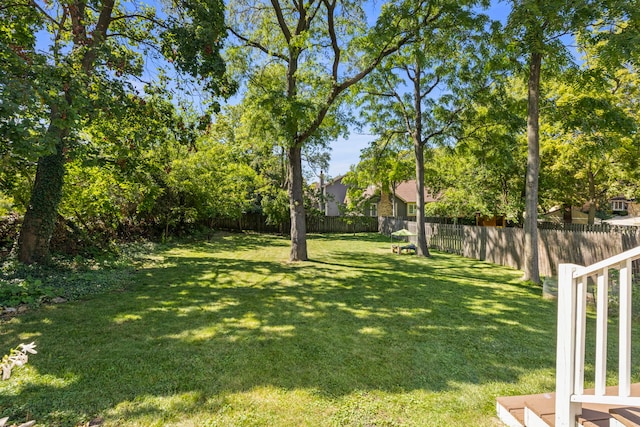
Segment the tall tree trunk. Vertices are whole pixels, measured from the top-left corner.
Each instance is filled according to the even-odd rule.
[[[290,261],[305,261],[308,259],[307,252],[306,229],[306,221],[303,196],[302,158],[300,145],[295,144],[289,151],[288,191],[290,204],[291,232],[291,244]]]
[[[394,181],[391,186],[392,190],[392,196],[391,200],[392,204],[392,216],[395,218],[397,218],[397,211],[396,192],[396,184]]]
[[[430,256],[426,240],[426,231],[424,207],[425,203],[425,199],[424,195],[425,191],[424,180],[424,145],[417,139],[414,143],[414,147],[416,159],[416,198],[417,205],[416,207],[417,245],[416,255],[428,257]]]
[[[30,199],[18,239],[18,260],[26,264],[46,262],[50,255],[49,245],[54,229],[57,216],[57,208],[61,199],[64,176],[64,156],[65,132],[54,125],[52,119],[52,123],[48,128],[46,137],[56,139],[55,153],[38,158],[36,176]]]
[[[413,79],[414,87],[413,102],[414,100],[415,128],[412,132],[408,125],[407,129],[412,135],[414,150],[416,161],[416,202],[417,244],[416,255],[428,257],[430,256],[427,246],[426,239],[426,232],[424,208],[425,201],[424,194],[424,151],[422,113],[422,108],[423,90],[421,80],[421,67],[418,60],[415,65],[415,75]]]
[[[589,203],[588,220],[588,224],[592,226],[595,222],[596,207],[596,198],[595,177],[591,169],[590,169],[588,173],[589,187]]]
[[[37,167],[36,176],[30,199],[18,240],[18,259],[26,264],[46,262],[50,254],[49,246],[56,220],[58,205],[61,199],[65,168],[65,156],[66,140],[71,131],[69,123],[61,126],[57,124],[65,118],[56,106],[51,105],[50,124],[45,138],[56,141],[55,153],[39,158]],[[115,0],[104,0],[98,12],[97,19],[90,38],[86,30],[86,1],[79,1],[68,8],[73,29],[73,50],[82,47],[82,58],[78,64],[84,76],[92,73],[97,53],[105,41],[108,28],[111,22]],[[67,82],[61,104],[71,108],[74,98],[68,88],[72,86]]]
[[[535,52],[531,53],[528,86],[528,106],[527,129],[528,154],[527,161],[524,227],[524,273],[523,280],[531,281],[535,283],[540,283],[539,268],[538,239],[537,208],[538,204],[538,182],[540,162],[539,137],[539,113],[540,81],[542,54]]]

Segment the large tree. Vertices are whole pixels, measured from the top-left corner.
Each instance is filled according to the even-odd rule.
[[[634,138],[637,130],[638,92],[638,78],[636,70],[625,68],[610,71],[600,66],[595,58],[586,57],[581,71],[572,71],[549,85],[550,102],[547,117],[542,122],[541,146],[542,150],[541,200],[546,201],[547,205],[589,206],[589,223],[593,225],[598,205],[604,200],[619,195],[614,192],[622,190],[618,183],[622,174],[634,168],[637,147]]]
[[[407,21],[407,30],[412,36],[412,42],[384,60],[382,66],[370,76],[364,89],[365,114],[375,132],[390,138],[394,137],[407,140],[413,150],[416,160],[415,165],[417,212],[417,256],[429,256],[425,231],[425,150],[429,150],[437,139],[444,140],[459,121],[461,104],[455,93],[464,86],[463,82],[483,81],[470,73],[474,59],[468,47],[475,47],[474,39],[487,23],[483,17],[475,14],[472,9],[481,2],[475,1],[418,1],[412,19]]]
[[[540,279],[538,261],[538,237],[537,220],[539,175],[540,169],[540,118],[541,84],[542,65],[545,58],[549,69],[557,68],[572,62],[571,54],[565,42],[566,38],[587,27],[596,20],[602,10],[603,1],[581,0],[569,2],[560,2],[541,0],[511,0],[512,8],[508,18],[505,34],[508,39],[509,52],[514,52],[525,59],[524,73],[527,80],[528,103],[527,114],[527,157],[524,232],[525,237],[524,248],[524,272],[523,279],[538,283]]]
[[[2,55],[8,57],[11,62],[43,64],[32,75],[33,90],[41,89],[42,80],[46,81],[45,96],[40,98],[45,115],[38,118],[36,125],[47,127],[38,134],[38,146],[40,150],[33,187],[18,241],[18,258],[24,263],[43,262],[48,258],[50,241],[62,192],[66,160],[78,144],[78,131],[90,121],[94,113],[99,110],[126,111],[125,93],[135,91],[131,79],[144,77],[145,59],[156,59],[163,50],[180,69],[199,74],[206,80],[208,88],[215,89],[218,85],[217,77],[224,69],[219,53],[224,33],[222,2],[217,0],[188,0],[181,3],[181,9],[169,15],[178,17],[160,21],[154,9],[135,2],[110,0],[36,1],[19,0],[2,7],[1,26],[12,26],[11,19],[21,16],[33,17],[27,24],[28,34],[15,42],[2,40]],[[28,117],[33,114],[34,103],[26,102],[20,106],[20,116]],[[208,21],[206,29],[194,24],[202,20]],[[38,51],[34,48],[37,33]],[[39,131],[36,126],[31,131]]]
[[[337,107],[344,93],[373,70],[383,58],[396,51],[408,38],[403,32],[406,15],[403,8],[393,3],[383,5],[377,21],[372,25],[363,8],[363,2],[346,0],[313,0],[309,1],[287,0],[234,0],[229,2],[229,17],[230,31],[237,41],[239,56],[230,51],[239,67],[249,74],[250,79],[266,70],[277,73],[273,76],[279,87],[265,87],[261,106],[264,116],[269,117],[276,133],[272,138],[283,141],[287,153],[288,173],[287,183],[291,223],[291,244],[290,261],[307,260],[306,224],[303,191],[302,151],[305,144],[320,143],[336,135],[334,127],[328,126],[338,112]]]

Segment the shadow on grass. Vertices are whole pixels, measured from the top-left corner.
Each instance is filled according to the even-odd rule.
[[[431,259],[392,255],[381,238],[314,236],[311,242],[317,246],[317,260],[291,265],[282,258],[265,256],[265,252],[287,253],[288,241],[276,237],[252,235],[222,235],[207,243],[180,247],[167,253],[164,264],[141,270],[127,292],[108,294],[80,304],[52,307],[3,325],[2,342],[37,341],[40,352],[29,364],[49,381],[25,382],[16,393],[0,397],[0,415],[21,419],[27,415],[59,425],[74,425],[136,397],[190,394],[183,412],[207,404],[215,412],[225,405],[225,395],[269,385],[287,390],[307,389],[327,398],[336,398],[359,390],[408,391],[412,390],[445,391],[459,383],[517,382],[520,376],[534,369],[555,367],[555,311],[553,303],[540,300],[538,292],[517,282],[518,272],[436,252]],[[158,409],[134,407],[128,416],[135,417]]]

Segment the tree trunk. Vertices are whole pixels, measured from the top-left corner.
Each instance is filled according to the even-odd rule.
[[[291,230],[291,244],[290,261],[305,261],[308,259],[307,252],[306,229],[306,221],[303,196],[303,186],[301,148],[299,145],[294,145],[289,151],[288,191],[290,206]]]
[[[524,223],[524,273],[523,280],[540,283],[539,268],[537,212],[538,200],[538,182],[540,162],[539,137],[539,96],[542,54],[535,52],[531,54],[528,85],[528,106],[527,129],[528,154],[527,161],[525,206]]]
[[[396,192],[396,183],[394,182],[391,187],[392,189],[391,201],[392,205],[392,216],[397,219],[398,215],[397,214]]]
[[[589,187],[589,203],[588,220],[588,224],[592,226],[595,222],[596,207],[596,199],[595,178],[593,173],[590,169],[588,173]]]
[[[55,137],[57,140],[55,153],[38,158],[36,176],[29,203],[25,215],[18,239],[18,260],[26,264],[46,262],[50,256],[49,245],[54,229],[57,216],[57,208],[61,199],[64,176],[64,143],[65,137],[63,131],[51,124],[47,132],[47,137]]]
[[[416,206],[417,245],[416,255],[428,257],[430,256],[426,240],[426,230],[424,208],[425,203],[424,190],[424,145],[418,140],[414,142],[414,147],[416,159]]]
[[[423,90],[421,80],[421,67],[419,62],[416,62],[415,75],[413,80],[414,86],[414,113],[415,129],[411,132],[410,126],[406,129],[412,134],[416,163],[416,202],[417,244],[416,255],[430,257],[426,242],[424,205],[425,201],[424,194],[424,151],[422,113],[422,108]]]
[[[565,203],[562,207],[563,219],[563,223],[568,224],[572,224],[573,220],[572,215],[572,205],[570,204]]]

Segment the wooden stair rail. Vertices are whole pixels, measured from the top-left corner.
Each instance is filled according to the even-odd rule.
[[[587,267],[571,264],[560,264],[558,282],[558,308],[556,378],[556,402],[555,427],[574,427],[576,423],[576,416],[581,415],[582,403],[597,403],[640,407],[640,397],[631,397],[631,337],[632,315],[632,262],[640,258],[640,246]],[[619,365],[617,395],[609,395],[606,390],[607,356],[607,331],[609,307],[608,286],[609,288],[609,269],[619,269]],[[586,395],[584,385],[587,284],[588,277],[595,277],[597,298],[596,309],[595,391]]]

